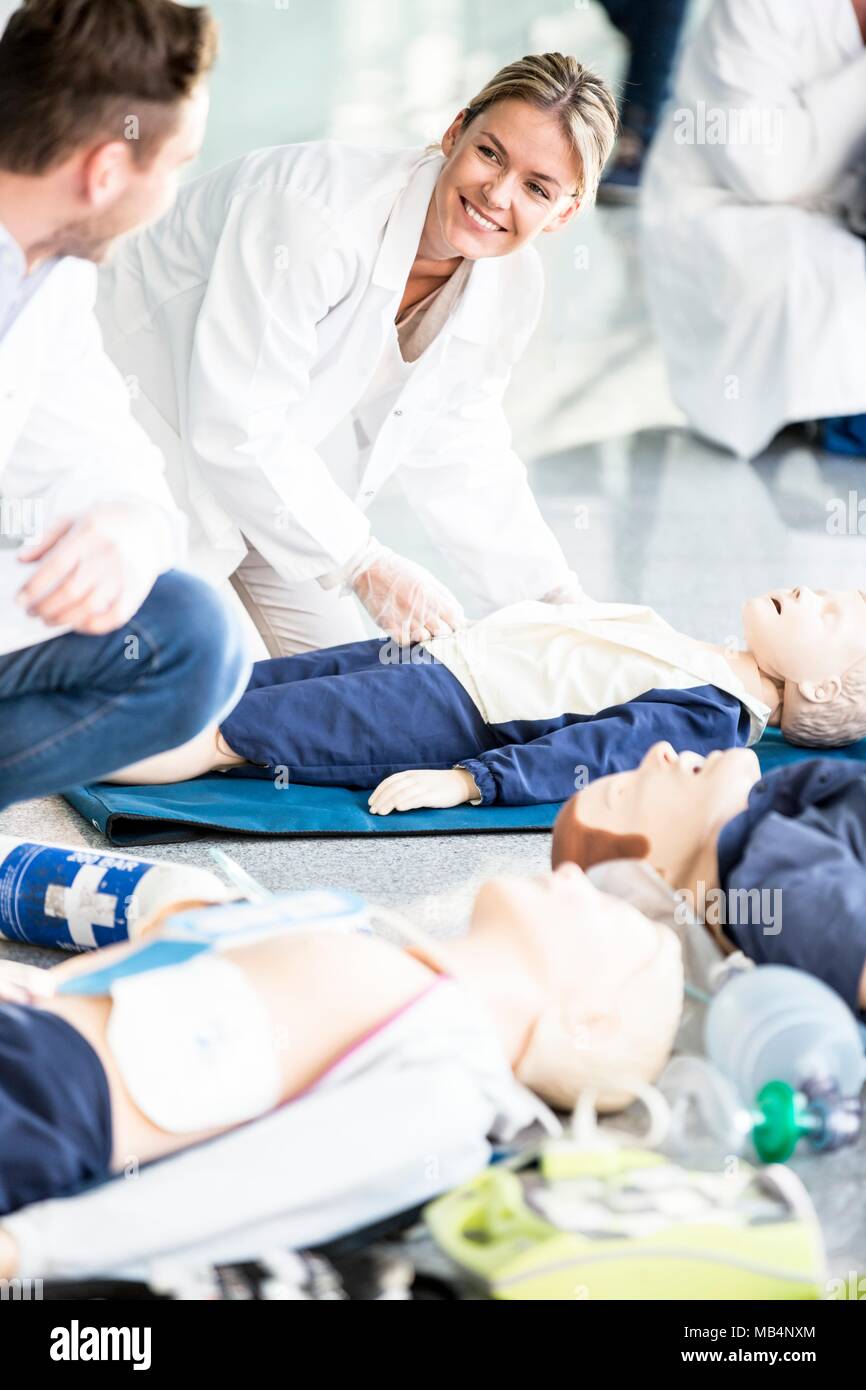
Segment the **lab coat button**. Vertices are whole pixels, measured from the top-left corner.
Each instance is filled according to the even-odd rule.
[[[375,494],[374,490],[368,490],[363,493],[364,498],[368,499],[373,498]]]
[[[394,413],[395,416],[402,416],[403,412],[402,409],[395,409],[393,413]]]

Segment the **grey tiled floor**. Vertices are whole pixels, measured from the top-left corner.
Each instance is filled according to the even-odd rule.
[[[718,642],[738,632],[741,601],[770,585],[804,583],[823,588],[864,582],[864,540],[827,534],[828,503],[857,489],[866,496],[866,465],[827,459],[815,453],[794,431],[754,464],[734,460],[669,424],[677,415],[665,394],[663,373],[633,284],[633,227],[628,213],[598,211],[590,227],[601,251],[619,259],[621,285],[632,287],[623,301],[614,296],[596,310],[607,315],[608,336],[596,332],[595,354],[575,352],[571,444],[555,442],[565,428],[561,412],[553,422],[538,415],[535,388],[545,364],[531,358],[515,379],[512,396],[524,458],[547,449],[530,470],[539,500],[590,594],[602,598],[647,602],[681,628]],[[431,930],[445,934],[463,929],[476,886],[485,876],[502,871],[534,873],[546,865],[547,839],[540,835],[323,840],[238,839],[227,846],[244,867],[274,890],[328,884],[355,888],[372,899],[408,910]],[[819,1208],[835,1273],[866,1268],[863,1165],[866,1147],[833,1157],[798,1161]],[[99,844],[100,836],[62,801],[51,799],[15,806],[0,815],[0,832],[77,844]],[[379,507],[378,532],[450,577],[396,497],[389,497]],[[207,864],[207,842],[147,851],[152,858]],[[579,442],[587,431],[603,442]],[[617,364],[599,374],[598,361]]]

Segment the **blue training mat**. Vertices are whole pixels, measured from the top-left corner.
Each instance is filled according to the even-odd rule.
[[[790,744],[782,735],[778,728],[767,729],[755,747],[762,771],[766,773],[777,767],[815,758],[843,759],[866,763],[866,738],[856,743],[837,748],[809,748]]]
[[[99,783],[66,791],[66,799],[116,846],[176,843],[223,833],[302,837],[404,834],[487,833],[549,831],[559,807],[559,802],[520,807],[472,807],[392,813],[385,817],[371,816],[366,809],[369,792],[339,788],[294,785],[278,788],[269,780],[211,774],[191,781],[160,786],[124,786]],[[791,746],[776,729],[766,731],[756,748],[763,771],[816,756],[866,761],[866,739],[844,748],[819,750]]]
[[[549,831],[561,803],[516,807],[462,807],[440,810],[420,810],[373,817],[366,809],[369,791],[295,784],[278,788],[270,780],[210,774],[190,781],[159,786],[128,786],[99,783],[67,790],[64,797],[113,844],[121,846],[174,843],[226,833],[300,837],[372,835]]]

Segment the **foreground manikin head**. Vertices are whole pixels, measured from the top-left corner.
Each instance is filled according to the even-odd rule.
[[[575,863],[586,869],[596,863],[623,858],[645,859],[675,888],[689,885],[708,846],[714,847],[722,827],[746,807],[750,789],[761,777],[758,761],[752,750],[742,748],[712,753],[706,758],[691,752],[676,753],[668,742],[653,745],[635,770],[597,779],[571,798],[559,813],[554,829],[553,864]]]
[[[614,142],[617,120],[616,101],[604,81],[571,56],[551,53],[526,56],[502,69],[461,111],[441,139],[446,160],[438,178],[426,224],[424,240],[431,255],[442,259],[459,255],[472,260],[509,254],[542,233],[563,228],[581,205],[593,201],[602,169]],[[488,225],[478,222],[478,212]]]
[[[782,694],[781,729],[789,741],[809,745],[844,745],[866,736],[866,596],[858,590],[814,591],[806,587],[775,590],[746,602],[742,614],[746,642],[760,669],[779,685]]]
[[[652,1080],[661,1072],[668,1058],[682,1008],[683,978],[679,944],[672,931],[647,919],[634,907],[598,891],[575,865],[564,865],[556,871],[535,879],[504,877],[485,883],[476,898],[469,938],[496,938],[518,946],[525,957],[527,970],[542,982],[543,1000],[537,1022],[515,1070],[519,1079],[551,1104],[570,1109],[583,1089],[598,1085],[600,1109],[619,1108],[631,1099],[630,1079]]]

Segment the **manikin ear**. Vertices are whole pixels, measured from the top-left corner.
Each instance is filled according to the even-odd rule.
[[[83,196],[94,211],[104,209],[114,203],[127,188],[131,174],[134,154],[129,141],[115,140],[93,148],[84,157],[81,167],[81,188]]]
[[[803,699],[810,703],[818,704],[829,703],[833,701],[839,696],[842,686],[841,678],[834,676],[830,676],[818,682],[806,681],[798,683],[797,688]]]
[[[442,149],[446,157],[450,156],[463,127],[464,118],[466,113],[466,108],[460,111],[446,131],[442,138],[441,143]]]
[[[578,211],[581,205],[581,199],[578,197],[570,197],[564,209],[555,215],[547,225],[543,228],[543,232],[551,232],[558,231],[568,223]]]

